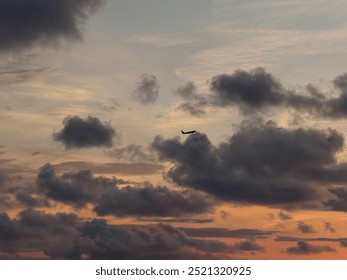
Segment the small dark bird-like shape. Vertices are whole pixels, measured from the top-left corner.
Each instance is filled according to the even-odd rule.
[[[195,130],[190,131],[186,131],[186,132],[182,130],[181,129],[181,133],[184,134],[192,134],[196,132]]]

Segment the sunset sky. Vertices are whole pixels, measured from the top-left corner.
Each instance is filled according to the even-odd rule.
[[[347,2],[343,0],[258,0],[107,0],[0,0],[0,259],[287,259],[346,259],[347,254],[347,119]],[[194,134],[183,135],[180,130],[196,130]]]

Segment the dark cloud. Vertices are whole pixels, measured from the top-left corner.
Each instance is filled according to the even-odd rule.
[[[232,247],[217,241],[208,241],[190,238],[176,228],[163,224],[144,226],[115,226],[109,225],[103,220],[94,220],[85,224],[80,229],[81,236],[92,242],[93,246],[89,248],[87,255],[92,259],[169,259],[174,258],[185,259],[191,256],[202,258],[207,253],[213,254],[223,252],[232,252]]]
[[[298,245],[294,247],[290,247],[286,249],[286,253],[288,254],[303,255],[314,254],[318,254],[326,252],[333,252],[337,251],[335,249],[328,246],[324,246],[314,245],[308,243],[304,241],[298,241],[297,244]]]
[[[168,219],[148,218],[138,218],[139,221],[149,222],[162,223],[190,223],[199,224],[210,223],[214,222],[214,219],[212,218],[201,219],[193,218],[172,218]]]
[[[336,229],[332,226],[330,222],[324,222],[324,226],[325,230],[330,232],[331,233],[335,233],[336,231]]]
[[[315,231],[312,225],[306,223],[302,221],[298,221],[297,224],[297,229],[303,233],[314,233]]]
[[[161,164],[145,163],[96,163],[80,161],[74,161],[72,162],[65,162],[58,164],[54,165],[55,169],[60,172],[70,172],[76,170],[90,170],[95,173],[102,174],[108,174],[131,175],[144,175],[161,174],[163,170],[163,166]]]
[[[185,232],[187,235],[195,237],[208,238],[252,238],[250,239],[259,238],[265,238],[269,237],[278,231],[265,231],[254,229],[238,229],[232,230],[225,228],[181,228],[181,230]]]
[[[185,86],[180,87],[174,92],[180,97],[186,101],[184,102],[179,105],[178,105],[177,109],[185,111],[195,116],[200,116],[205,115],[204,107],[208,106],[208,101],[206,97],[203,95],[198,93],[197,90],[196,86],[192,82],[188,82]]]
[[[160,160],[173,163],[172,167],[167,171],[165,176],[176,184],[193,188],[207,192],[214,195],[223,200],[266,205],[298,205],[316,201],[324,198],[321,192],[326,191],[323,186],[319,188],[316,184],[329,186],[337,184],[345,184],[347,177],[347,164],[337,162],[336,154],[343,149],[344,139],[341,134],[333,130],[302,129],[302,128],[292,130],[281,128],[271,121],[266,123],[255,121],[248,121],[241,124],[238,130],[227,141],[217,146],[213,146],[205,134],[195,133],[182,142],[179,138],[165,140],[162,136],[156,136],[151,146],[158,154]]]
[[[340,187],[338,188],[332,188],[328,190],[337,197],[335,198],[337,199],[332,199],[325,202],[324,203],[328,208],[332,210],[337,211],[347,212],[347,188],[344,188]]]
[[[243,114],[250,114],[268,111],[268,109],[280,107],[293,109],[297,112],[303,112],[326,118],[345,118],[347,115],[347,74],[343,74],[337,77],[333,81],[336,96],[330,98],[330,93],[324,93],[312,84],[308,84],[303,92],[298,92],[294,90],[285,88],[280,81],[271,74],[266,72],[264,68],[258,68],[248,71],[238,69],[233,74],[223,74],[212,77],[210,86],[211,92],[204,95],[198,94],[193,83],[189,82],[184,86],[179,88],[176,92],[185,101],[177,107],[195,116],[200,116],[204,114],[207,108],[230,107],[235,107],[240,109]]]
[[[296,237],[282,236],[278,236],[273,240],[281,242],[290,242],[307,241],[311,241],[330,242],[342,242],[347,241],[347,238],[332,238],[320,237],[310,238]]]
[[[39,252],[43,252],[53,258],[60,258],[75,259],[79,258],[79,254],[73,256],[70,244],[74,243],[77,245],[86,247],[84,240],[80,235],[79,228],[82,222],[75,214],[58,213],[53,215],[33,210],[22,210],[15,219],[10,219],[6,213],[0,214],[0,251],[9,253],[15,255],[19,254],[24,251]],[[59,248],[60,254],[51,250],[54,248]]]
[[[100,216],[111,215],[120,217],[129,216],[182,216],[188,214],[202,213],[210,211],[216,202],[206,195],[196,191],[188,190],[174,190],[164,186],[155,187],[149,184],[137,187],[127,186],[122,188],[118,187],[119,180],[115,178],[97,177],[92,174],[89,170],[83,170],[76,172],[65,173],[60,177],[56,176],[54,168],[50,164],[46,164],[41,169],[38,175],[37,180],[39,190],[49,198],[62,203],[69,204],[77,208],[85,207],[88,203],[92,203],[94,211]]]
[[[231,75],[224,74],[213,77],[211,84],[211,89],[214,94],[214,103],[218,106],[225,107],[223,106],[238,105],[242,110],[246,110],[269,106],[279,106],[284,100],[283,96],[285,90],[278,80],[262,68],[257,68],[249,72],[241,70],[237,70]]]
[[[233,247],[235,250],[244,251],[256,251],[265,252],[265,251],[264,247],[261,246],[253,241],[249,240],[245,240],[247,241],[241,241],[234,244],[233,243]]]
[[[92,240],[96,246],[93,252],[89,252],[92,259],[168,259],[174,255],[182,259],[186,259],[190,254],[191,250],[201,253],[221,253],[234,252],[232,246],[226,244],[218,241],[197,239],[190,237],[180,230],[169,225],[163,224],[144,226],[113,226],[109,225],[103,220],[95,220],[86,223],[81,229],[81,235]]]
[[[288,220],[292,219],[291,215],[289,214],[287,214],[281,211],[282,212],[280,212],[277,214],[280,219],[283,220]]]
[[[20,50],[32,47],[36,45],[44,46],[51,45],[55,45],[63,39],[71,41],[82,40],[82,28],[89,15],[97,11],[103,3],[103,0],[52,0],[48,1],[36,0],[0,0],[0,51],[9,51]]]
[[[156,76],[144,73],[140,76],[140,80],[137,84],[137,86],[134,95],[136,100],[140,103],[144,105],[151,104],[155,103],[159,95],[159,88],[160,88],[158,80]]]
[[[78,148],[76,149],[82,148],[99,147],[104,146],[108,147],[113,145],[113,140],[118,138],[119,136],[116,131],[112,128],[110,124],[102,123],[98,118],[89,116],[88,118],[84,119],[77,116],[70,116],[63,119],[64,128],[57,132],[53,133],[53,137],[55,141],[62,142],[67,149]]]
[[[114,149],[108,153],[112,156],[116,158],[116,159],[123,160],[131,162],[151,162],[155,161],[155,159],[153,155],[148,152],[145,151],[141,145],[130,144],[130,145],[123,147]]]
[[[13,258],[21,258],[21,252],[27,251],[40,252],[53,259],[78,259],[82,257],[92,259],[225,259],[230,258],[236,253],[261,251],[265,250],[253,241],[247,240],[230,245],[216,240],[196,238],[188,235],[182,230],[166,224],[161,223],[153,225],[112,225],[101,219],[94,219],[90,221],[84,221],[74,214],[59,213],[51,214],[30,210],[25,210],[19,213],[17,217],[12,219],[5,213],[0,214],[0,253],[11,253]]]
[[[39,197],[35,196],[28,191],[22,190],[21,190],[17,192],[15,196],[16,200],[20,202],[26,207],[34,208],[39,207],[50,207],[49,202],[41,197]]]
[[[91,174],[87,172],[83,173],[82,172],[77,173],[75,177],[72,174],[65,176],[65,180],[57,177],[53,168],[50,164],[45,164],[41,169],[37,177],[37,181],[39,189],[44,194],[49,198],[65,203],[70,204],[76,207],[76,208],[80,208],[84,206],[93,199],[93,190],[94,186],[91,186],[90,183],[92,181]],[[85,185],[81,185],[79,182],[80,180],[88,183]]]
[[[12,240],[16,238],[16,234],[14,225],[11,222],[10,217],[6,214],[8,213],[1,213],[0,216],[0,240],[6,240],[4,241],[11,240]]]
[[[189,214],[209,212],[215,203],[213,200],[200,193],[189,190],[184,190],[180,191],[172,190],[166,187],[155,187],[151,186],[139,187],[132,187],[128,186],[120,189],[115,189],[111,192],[107,192],[101,196],[99,200],[96,203],[94,210],[99,216],[112,215],[120,217],[127,216],[181,216]]]
[[[0,172],[0,210],[18,209],[20,207],[29,207],[33,208],[38,207],[49,207],[49,203],[36,189],[32,184],[31,179],[24,179],[20,176],[14,175],[9,172],[4,171],[3,173]]]

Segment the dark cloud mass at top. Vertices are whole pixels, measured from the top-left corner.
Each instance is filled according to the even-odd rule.
[[[156,76],[145,73],[140,76],[140,80],[137,84],[136,91],[135,89],[134,95],[135,99],[141,104],[146,105],[155,103],[159,95],[159,88],[160,88],[158,80]]]
[[[234,107],[239,108],[243,114],[252,114],[262,112],[269,109],[278,107],[285,108],[290,108],[298,111],[307,112],[313,115],[325,118],[345,118],[347,115],[347,74],[343,74],[335,78],[332,82],[335,96],[331,96],[322,92],[312,84],[308,84],[303,92],[298,92],[291,89],[285,88],[279,80],[263,68],[258,68],[248,71],[239,69],[230,74],[222,74],[212,77],[210,85],[210,94],[198,94],[196,88],[192,82],[188,82],[185,86],[179,88],[176,92],[184,101],[177,107],[193,115],[200,116],[205,114],[207,108],[219,108]]]
[[[266,205],[299,205],[304,202],[326,200],[321,191],[338,184],[345,184],[347,167],[346,163],[337,163],[336,154],[343,148],[344,140],[343,136],[334,130],[302,129],[282,129],[272,122],[265,123],[256,121],[249,121],[241,124],[238,130],[227,141],[216,146],[212,145],[205,134],[195,133],[182,142],[177,138],[165,140],[162,136],[156,136],[151,146],[158,153],[160,160],[172,162],[173,166],[167,171],[166,177],[179,185],[195,188],[212,194],[223,200],[252,203]],[[333,200],[326,203],[342,210],[342,204]],[[344,192],[339,191],[339,196],[343,196]]]
[[[25,49],[37,45],[56,45],[61,40],[78,40],[82,39],[82,34],[83,26],[88,17],[99,9],[105,1],[103,0],[42,0],[0,0],[0,51],[12,51]]]
[[[113,140],[119,137],[116,130],[112,128],[111,124],[106,123],[102,123],[99,119],[95,117],[89,116],[85,119],[80,118],[79,116],[67,116],[63,121],[64,128],[57,132],[53,133],[53,137],[55,141],[62,142],[67,149],[77,148],[82,148],[99,147],[104,146],[108,147],[113,145]]]

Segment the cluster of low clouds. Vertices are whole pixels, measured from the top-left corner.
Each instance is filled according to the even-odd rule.
[[[29,250],[37,252],[41,251],[47,256],[54,259],[79,259],[83,258],[98,259],[214,259],[222,258],[231,253],[264,251],[263,247],[251,240],[239,241],[231,245],[219,241],[202,239],[189,236],[182,230],[169,225],[161,223],[154,225],[109,225],[105,219],[95,219],[88,221],[84,221],[75,214],[57,213],[53,215],[30,209],[20,212],[17,217],[12,219],[5,213],[0,214],[0,236],[1,252],[11,254],[15,257],[18,250]]]

